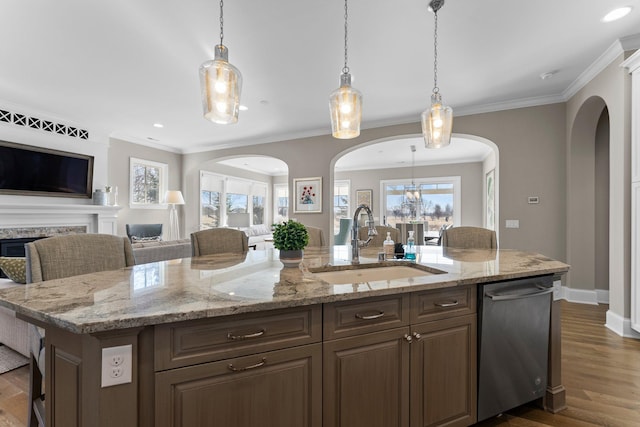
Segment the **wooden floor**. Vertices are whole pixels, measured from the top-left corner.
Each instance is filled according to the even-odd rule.
[[[594,306],[570,303],[562,301],[562,338],[563,382],[566,389],[568,409],[557,414],[549,414],[531,404],[522,406],[500,416],[480,423],[475,426],[562,427],[585,426],[635,427],[640,426],[640,340],[622,338],[604,327],[607,305]],[[27,415],[27,397],[28,366],[0,375],[0,427],[25,427]]]

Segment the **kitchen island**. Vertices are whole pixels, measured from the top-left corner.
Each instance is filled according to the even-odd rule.
[[[407,277],[370,277],[365,281],[346,274],[347,281],[322,279],[319,273],[351,270],[349,246],[305,250],[305,260],[299,269],[282,268],[276,250],[250,251],[245,255],[216,255],[147,264],[8,289],[0,292],[0,304],[15,310],[20,317],[46,329],[46,391],[47,426],[254,426],[381,426],[472,425],[476,419],[476,360],[477,286],[484,283],[546,275],[559,279],[570,266],[540,255],[512,250],[487,251],[420,247],[415,265],[420,272]],[[552,304],[546,408],[555,412],[564,408],[564,389],[561,384],[559,306]],[[103,349],[131,347],[131,382],[103,388],[102,368],[111,369],[109,358],[103,358]],[[363,248],[359,267],[399,267],[407,261],[377,261],[377,250]]]

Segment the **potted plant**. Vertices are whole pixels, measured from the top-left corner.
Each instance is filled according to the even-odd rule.
[[[305,226],[297,221],[290,220],[281,223],[273,224],[273,246],[280,251],[280,259],[285,267],[297,267],[302,260],[303,256],[303,250],[307,245],[309,241],[309,237],[308,232]]]

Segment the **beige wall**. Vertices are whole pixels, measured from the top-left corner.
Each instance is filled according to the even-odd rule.
[[[118,215],[118,234],[126,237],[125,224],[130,223],[162,223],[165,236],[167,235],[169,224],[169,211],[165,209],[129,209],[129,175],[130,157],[153,161],[167,164],[169,173],[168,190],[181,190],[182,167],[181,162],[182,155],[148,147],[116,139],[111,139],[108,155],[109,172],[108,173],[110,185],[118,187],[118,204],[122,207]],[[183,229],[185,208],[177,205],[181,227]],[[181,237],[186,237],[182,230]],[[190,201],[185,196],[186,202]]]
[[[609,115],[609,162],[610,166],[609,199],[609,293],[610,311],[623,318],[629,318],[630,312],[630,148],[630,131],[631,127],[630,110],[630,78],[626,71],[620,67],[620,63],[632,52],[620,56],[593,79],[566,103],[567,107],[567,171],[569,195],[578,190],[583,183],[573,181],[572,177],[581,166],[579,158],[572,156],[587,138],[595,139],[595,133],[602,108],[606,105]],[[580,216],[581,202],[579,198],[570,197],[568,201],[568,219],[567,235],[570,242],[567,249],[567,256],[570,263],[593,263],[595,252],[592,244],[578,236],[585,231]],[[572,268],[569,277],[569,286],[584,289],[584,284],[577,280],[581,269]]]
[[[609,176],[610,172],[609,161],[609,136],[610,132],[608,110],[605,109],[599,119],[596,130],[595,147],[595,226],[594,230],[595,244],[595,288],[602,290],[609,290]]]
[[[564,103],[454,118],[454,133],[480,136],[494,142],[500,150],[499,200],[501,220],[500,227],[500,244],[502,248],[514,248],[535,251],[560,260],[565,259],[565,177],[564,172],[565,110]],[[334,177],[333,164],[342,154],[368,142],[390,137],[421,134],[420,123],[416,123],[363,130],[358,138],[351,140],[337,140],[328,135],[184,155],[184,180],[188,204],[187,209],[192,211],[198,207],[188,200],[197,200],[198,184],[198,172],[204,163],[233,156],[248,155],[269,155],[280,159],[287,163],[289,168],[289,186],[293,178],[322,176],[323,182],[324,212],[317,214],[290,214],[308,225],[322,227],[328,236],[331,224],[331,214],[329,210],[330,184]],[[197,230],[197,215],[188,213],[186,226],[189,232]],[[504,219],[520,219],[520,229],[504,229]],[[541,203],[537,205],[527,205],[527,198],[530,194],[540,197]],[[477,193],[482,193],[481,186]]]
[[[564,143],[565,139],[565,104],[552,104],[548,105],[495,112],[454,118],[454,132],[480,136],[489,140],[497,145],[499,150],[499,177],[497,177],[500,222],[498,229],[500,247],[535,251],[559,260],[565,260],[565,238],[566,198],[564,169],[565,159]],[[505,228],[505,220],[519,220],[520,229]],[[527,196],[539,196],[540,204],[527,204]]]

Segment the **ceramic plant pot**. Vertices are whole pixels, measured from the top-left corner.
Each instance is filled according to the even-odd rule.
[[[303,258],[303,250],[280,250],[280,260],[283,264],[285,268],[297,268],[301,262]]]

